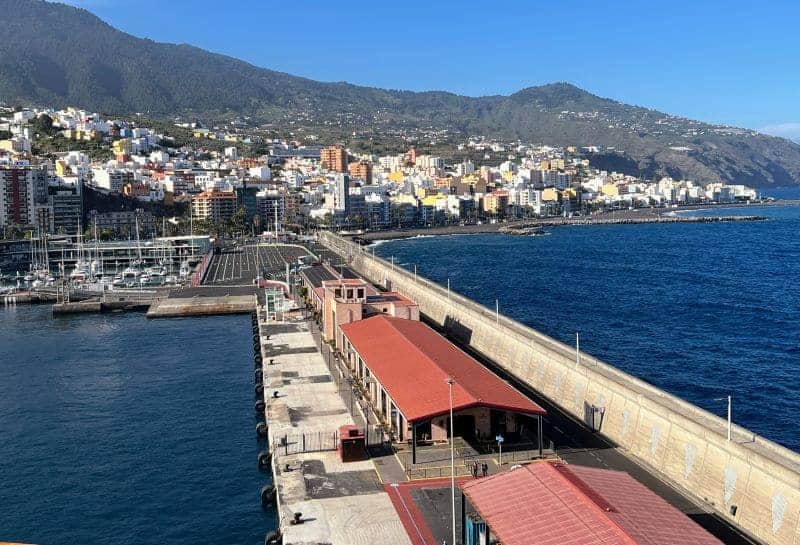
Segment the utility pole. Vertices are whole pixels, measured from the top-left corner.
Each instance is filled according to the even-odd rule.
[[[732,395],[728,394],[727,397],[727,441],[731,441],[732,437]],[[726,400],[726,398],[714,398],[715,401],[721,401]]]
[[[728,394],[727,399],[728,404],[727,411],[727,440],[731,442],[732,432],[732,396]]]
[[[453,413],[453,385],[455,381],[453,377],[448,377],[447,381],[449,388],[449,400],[450,422],[450,443],[451,465],[451,489],[452,511],[452,544],[456,545],[456,526],[455,503],[455,479],[454,448],[454,436]]]

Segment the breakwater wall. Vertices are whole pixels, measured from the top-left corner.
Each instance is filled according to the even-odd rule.
[[[417,301],[423,314],[454,337],[484,355],[515,378],[540,393],[574,418],[594,428],[607,439],[660,477],[758,540],[771,545],[800,545],[800,455],[738,426],[733,425],[731,442],[727,440],[727,425],[725,420],[535,330],[389,263],[368,253],[367,249],[328,232],[319,235],[323,244],[345,257],[355,271],[371,282],[401,293]]]

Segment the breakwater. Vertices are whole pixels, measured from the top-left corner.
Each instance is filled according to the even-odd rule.
[[[355,270],[374,283],[396,290],[416,300],[425,316],[455,338],[491,359],[496,365],[549,399],[574,418],[596,428],[604,437],[659,476],[732,523],[765,543],[787,545],[796,542],[800,504],[800,455],[735,425],[731,441],[727,440],[724,420],[573,348],[558,342],[530,328],[399,268],[386,261],[368,255],[363,248],[329,233],[322,233],[324,243],[347,258]]]

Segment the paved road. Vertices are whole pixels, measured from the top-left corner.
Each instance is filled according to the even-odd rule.
[[[306,249],[297,246],[264,244],[251,244],[239,246],[230,245],[223,247],[220,254],[214,255],[205,278],[204,284],[213,285],[251,285],[260,271],[267,278],[279,278],[283,280],[286,264],[296,264],[300,256],[309,255]]]

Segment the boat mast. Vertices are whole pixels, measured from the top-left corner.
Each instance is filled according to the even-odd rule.
[[[100,255],[99,251],[99,247],[96,216],[94,222],[94,228],[93,226],[94,231],[95,247],[95,261],[97,265],[97,271],[92,272],[96,274],[98,272],[103,273],[104,269]]]

